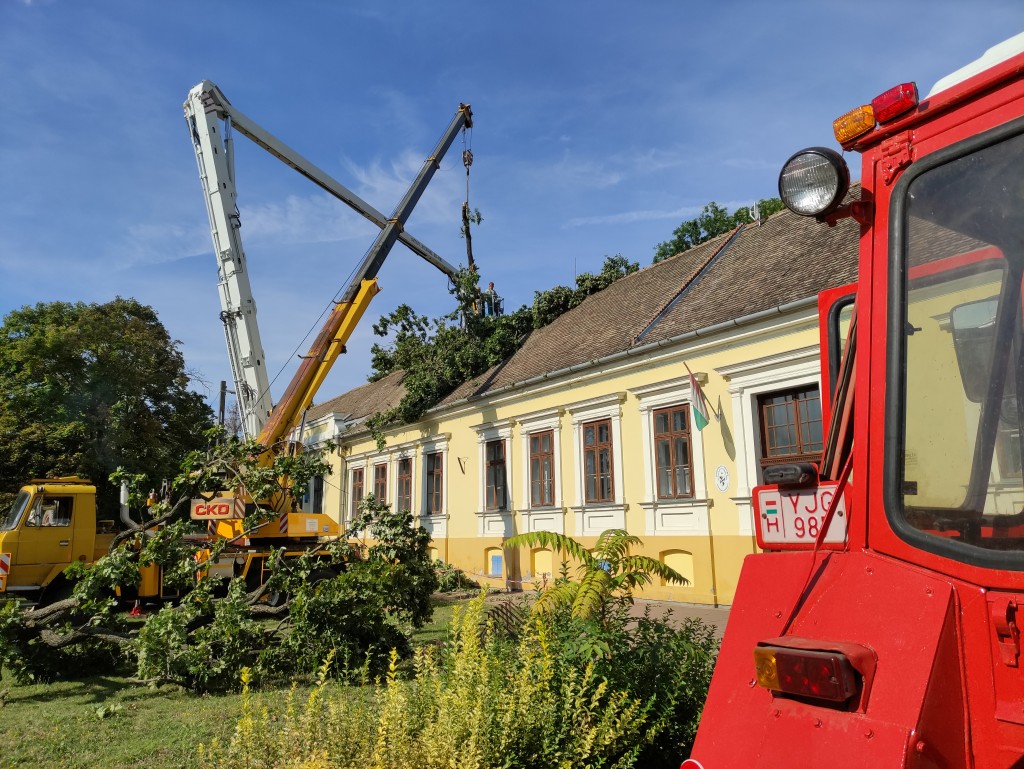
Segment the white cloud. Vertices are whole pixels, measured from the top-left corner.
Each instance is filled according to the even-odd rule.
[[[244,206],[240,209],[243,243],[319,243],[343,241],[366,236],[364,221],[341,202],[323,193],[305,196],[289,195],[284,200]]]
[[[349,172],[356,180],[358,194],[387,215],[399,204],[426,161],[426,154],[405,150],[386,166],[377,160],[366,166],[358,166],[350,161],[346,163]],[[458,211],[465,192],[465,171],[461,161],[461,151],[453,145],[432,178],[428,187],[414,210],[416,222],[443,223],[455,221],[453,211]]]
[[[672,210],[642,210],[628,211],[604,215],[571,218],[565,223],[565,228],[625,224],[647,221],[668,220],[679,222],[694,218],[700,214],[706,204],[682,207]],[[753,206],[754,200],[731,200],[718,203],[728,211],[733,212],[739,208]]]
[[[691,206],[669,211],[665,210],[643,210],[629,211],[605,215],[571,218],[565,223],[565,228],[599,225],[610,225],[669,219],[680,220],[694,217],[700,212],[701,208]]]
[[[626,177],[623,172],[609,168],[608,163],[587,159],[580,160],[565,153],[560,160],[551,166],[535,169],[535,173],[543,175],[545,183],[550,184],[555,183],[560,186],[576,190],[583,189],[607,189],[620,183]]]
[[[342,202],[325,193],[314,192],[308,195],[292,194],[282,199],[244,205],[240,209],[242,243],[247,252],[268,246],[316,244],[356,241],[369,246],[377,232],[377,228]],[[121,236],[113,238],[104,248],[106,268],[118,270],[146,264],[161,264],[212,252],[213,246],[205,216],[183,215],[180,210],[164,219],[141,222],[125,227]],[[387,168],[376,161],[366,166],[348,165],[357,184],[357,193],[386,215],[398,204],[424,161],[407,150]],[[438,172],[414,211],[413,235],[418,224],[449,223],[455,228],[461,200],[462,166],[459,162],[458,173],[445,173],[451,168],[448,163]],[[173,208],[181,209],[179,200]],[[185,218],[190,224],[179,224]],[[371,201],[384,201],[381,206]],[[169,205],[161,210],[170,211]]]
[[[208,230],[188,227],[168,222],[151,222],[136,224],[128,227],[124,236],[110,246],[110,259],[115,269],[123,269],[138,265],[169,263],[210,251],[212,247]]]

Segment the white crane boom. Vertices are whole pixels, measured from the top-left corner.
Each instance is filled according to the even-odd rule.
[[[220,130],[220,116],[204,107],[202,84],[190,92],[184,108],[193,142],[210,223],[215,255],[217,259],[222,320],[243,434],[248,438],[256,437],[273,408],[265,358],[258,327],[256,305],[252,292],[239,230],[241,225],[237,205],[229,116],[223,122],[224,130]]]
[[[244,435],[250,438],[258,436],[272,411],[268,376],[256,318],[256,307],[249,280],[239,231],[240,227],[233,164],[232,129],[240,133],[383,229],[389,225],[389,218],[233,107],[218,87],[209,81],[203,81],[192,88],[183,107],[195,149],[201,182],[209,216],[220,281],[221,314]],[[402,229],[396,237],[414,252],[449,276],[453,276],[458,269]]]

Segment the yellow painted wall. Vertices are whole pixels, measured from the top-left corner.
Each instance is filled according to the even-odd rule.
[[[747,453],[754,440],[735,409],[745,401],[735,392],[736,384],[716,370],[741,371],[751,361],[774,361],[798,350],[816,352],[818,336],[816,311],[811,307],[795,315],[737,329],[728,334],[595,367],[590,371],[431,412],[429,420],[389,432],[385,452],[379,452],[366,430],[343,435],[329,484],[330,512],[341,511],[347,498],[351,466],[364,464],[367,491],[371,489],[372,465],[383,460],[390,462],[389,502],[393,502],[395,461],[402,453],[413,458],[413,508],[423,513],[424,445],[442,446],[445,455],[444,516],[420,520],[433,534],[437,555],[485,584],[530,588],[547,572],[559,572],[560,556],[540,556],[543,569],[537,567],[537,554],[525,548],[517,554],[505,553],[503,576],[489,577],[491,553],[501,553],[505,536],[529,530],[531,520],[550,519],[541,527],[560,531],[592,547],[598,531],[580,524],[617,520],[643,540],[642,554],[684,566],[691,585],[654,585],[643,591],[645,597],[709,604],[731,604],[743,558],[756,550],[750,524],[748,479],[752,472]],[[721,410],[722,422],[714,420],[699,434],[691,434],[696,499],[680,508],[652,503],[651,434],[643,429],[654,408],[687,402],[686,362],[691,370],[708,375],[703,389],[712,408]],[[618,504],[581,508],[579,422],[611,414],[615,423],[614,475]],[[556,480],[557,507],[538,513],[529,509],[523,438],[532,430],[557,426],[558,462]],[[482,508],[483,446],[487,439],[504,440],[512,514],[486,516]],[[722,466],[732,479],[725,493],[716,488],[715,469]],[[652,519],[660,529],[650,532]]]

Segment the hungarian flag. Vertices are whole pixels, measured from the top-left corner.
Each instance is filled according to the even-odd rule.
[[[699,384],[693,374],[688,370],[692,394],[693,414],[694,422],[698,431],[702,431],[709,422],[708,411],[705,397]]]

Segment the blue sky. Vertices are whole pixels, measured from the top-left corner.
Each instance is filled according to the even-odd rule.
[[[531,301],[535,290],[572,282],[577,272],[598,270],[606,254],[650,264],[655,246],[711,200],[732,209],[775,194],[778,168],[793,151],[812,144],[832,145],[831,120],[899,82],[916,79],[923,94],[940,77],[978,57],[985,49],[1024,29],[1024,6],[1018,0],[845,2],[551,2],[501,2],[293,0],[287,4],[253,0],[0,0],[0,315],[24,305],[55,300],[105,302],[120,294],[153,306],[198,376],[195,387],[215,401],[218,381],[231,378],[220,324],[215,262],[191,144],[180,107],[191,87],[205,78],[217,83],[235,106],[386,214],[393,209],[462,101],[473,106],[471,205],[484,216],[472,243],[484,280],[493,280],[510,308]],[[320,315],[372,242],[377,229],[240,136],[236,161],[243,236],[275,398],[280,396],[319,324]],[[399,244],[378,276],[383,289],[317,398],[325,400],[366,380],[373,321],[402,302],[431,317],[452,309],[445,277]],[[458,221],[466,181],[457,140],[408,224],[409,232],[453,263],[466,261]]]

